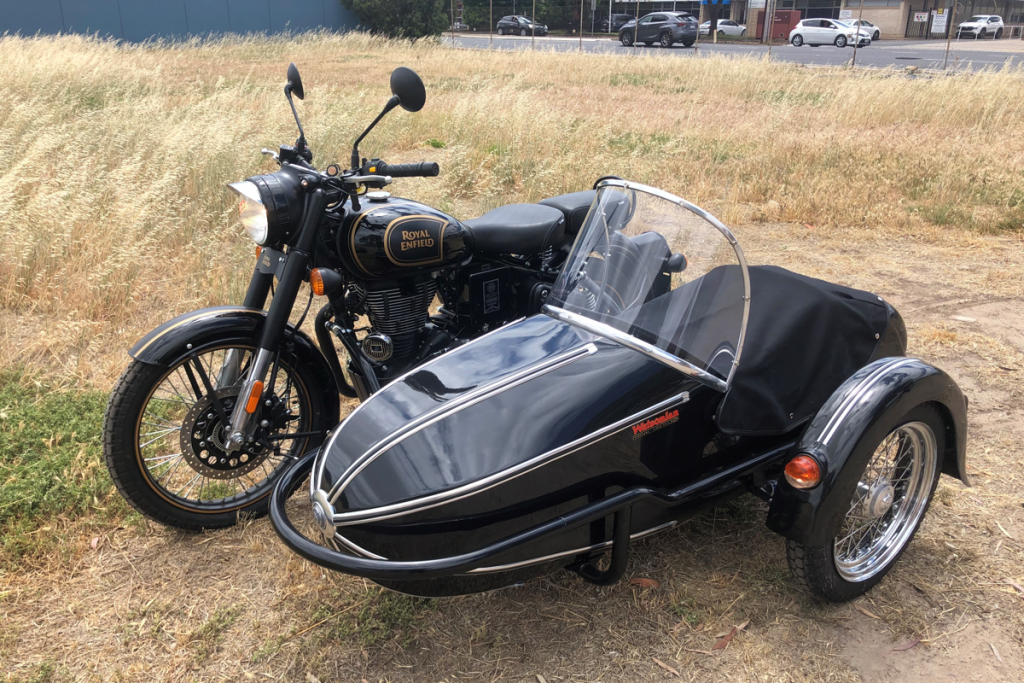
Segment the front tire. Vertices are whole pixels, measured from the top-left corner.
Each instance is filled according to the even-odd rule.
[[[1003,33],[1003,28],[998,28],[994,36],[994,39],[997,40],[1001,38]]]
[[[847,45],[847,40],[845,36],[840,35],[836,38],[835,43],[836,48],[845,48]]]
[[[523,37],[527,36],[527,32],[525,29],[521,29],[521,31],[520,35]]]
[[[881,40],[880,39],[880,32],[878,31],[876,31],[873,36],[872,40],[875,41]]]
[[[504,34],[504,29],[502,28],[498,28],[497,32],[499,36],[503,36]]]
[[[633,36],[627,32],[623,32],[620,36],[620,41],[623,46],[627,47],[631,47],[633,44]]]
[[[796,47],[800,47],[804,44],[804,40],[800,34],[798,34],[793,36],[791,40],[791,44]]]
[[[912,540],[931,502],[941,471],[940,457],[944,450],[944,428],[942,420],[934,408],[923,404],[896,421],[879,444],[867,444],[871,449],[839,532],[822,545],[805,545],[793,540],[787,541],[787,556],[790,568],[801,587],[818,598],[833,602],[848,601],[863,594],[881,580],[894,565]]]
[[[976,37],[976,39],[983,39],[986,37],[987,31],[984,27],[978,33]]]
[[[231,453],[223,449],[224,431],[193,359],[186,359],[168,367],[133,361],[120,377],[110,398],[104,422],[104,454],[108,470],[121,495],[140,513],[161,524],[189,531],[233,526],[240,515],[261,516],[267,512],[270,494],[279,476],[292,460],[318,444],[318,438],[273,439],[291,433],[325,432],[327,428],[319,376],[314,370],[283,353],[277,374],[263,394],[273,407],[262,407],[254,417],[268,423],[257,430],[258,442]],[[254,348],[236,343],[209,347],[196,353],[227,414],[235,400]],[[230,352],[235,351],[236,372],[224,374]]]

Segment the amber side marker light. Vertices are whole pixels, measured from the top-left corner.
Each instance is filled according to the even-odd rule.
[[[798,455],[787,463],[784,472],[786,480],[794,487],[800,489],[808,489],[814,487],[820,482],[821,474],[820,467],[817,461],[812,457],[808,455]]]
[[[262,246],[257,245],[255,248],[255,254],[258,260],[261,255],[263,250]]]
[[[259,405],[259,401],[263,392],[264,384],[262,381],[256,381],[254,384],[246,405],[246,412],[250,414],[254,413]]]
[[[315,295],[319,296],[323,296],[325,292],[325,287],[322,274],[319,269],[313,269],[310,273],[309,279],[311,287]]]

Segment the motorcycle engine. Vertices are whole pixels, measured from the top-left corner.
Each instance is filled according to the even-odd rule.
[[[429,319],[429,309],[438,288],[434,279],[425,279],[417,284],[407,283],[397,286],[393,283],[372,283],[365,288],[365,308],[373,329],[372,333],[362,340],[362,350],[372,360],[380,362],[391,359],[400,360],[413,354],[416,350],[417,335]]]

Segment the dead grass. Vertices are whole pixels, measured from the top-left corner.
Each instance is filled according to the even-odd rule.
[[[400,62],[415,67],[428,82],[428,107],[421,115],[393,114],[365,149],[397,161],[440,159],[442,178],[402,182],[401,191],[466,217],[499,203],[579,189],[601,174],[616,173],[656,184],[707,205],[735,225],[749,258],[878,292],[905,314],[913,352],[947,369],[970,397],[969,465],[974,489],[944,478],[921,532],[890,576],[855,605],[822,606],[794,591],[780,540],[763,528],[763,504],[746,498],[636,545],[628,575],[656,579],[659,587],[594,587],[559,572],[514,590],[442,601],[421,601],[385,593],[369,582],[326,573],[282,549],[265,519],[199,537],[170,531],[121,514],[105,517],[84,505],[34,528],[46,548],[0,570],[0,671],[6,681],[210,680],[433,681],[628,681],[676,679],[697,681],[1020,680],[1024,677],[1024,600],[1012,584],[1024,585],[1024,417],[1020,380],[1024,375],[1024,237],[997,227],[1016,216],[1023,148],[1013,135],[1024,101],[1017,72],[912,81],[892,74],[855,74],[735,61],[455,52],[430,45],[386,45],[364,37],[305,36],[294,42],[250,40],[211,45],[123,47],[76,38],[0,41],[7,74],[0,86],[0,149],[11,162],[0,174],[8,191],[0,199],[0,365],[22,364],[65,388],[83,381],[102,387],[124,362],[123,349],[149,327],[182,310],[240,299],[252,250],[235,225],[222,183],[267,168],[257,151],[294,137],[280,88],[283,66],[292,58],[301,66],[310,96],[300,105],[318,160],[343,158],[346,145],[385,98],[387,72]],[[727,649],[706,655],[722,631],[749,620]],[[97,463],[74,452],[67,467],[76,482]],[[945,222],[940,206],[956,207],[972,220]],[[921,638],[906,652],[893,647]]]
[[[0,56],[7,72],[0,86],[0,150],[6,160],[0,204],[0,367],[23,363],[103,385],[124,363],[120,350],[170,315],[206,305],[239,300],[246,284],[252,245],[241,235],[225,183],[273,167],[258,150],[294,140],[295,132],[280,86],[289,59],[301,66],[309,98],[299,105],[318,163],[344,159],[349,144],[386,99],[388,71],[408,63],[423,75],[430,96],[423,113],[393,113],[370,137],[363,150],[396,161],[438,159],[444,169],[439,179],[402,180],[396,190],[466,218],[509,201],[528,201],[589,186],[600,175],[616,174],[660,186],[708,207],[732,225],[767,220],[799,221],[827,229],[869,227],[886,235],[930,229],[1008,231],[1024,228],[1024,150],[1017,130],[1024,111],[1020,71],[910,79],[895,72],[852,72],[721,58],[692,60],[542,53],[460,51],[429,43],[388,43],[361,35],[342,37],[316,34],[294,37],[130,46],[78,37],[0,39]]]

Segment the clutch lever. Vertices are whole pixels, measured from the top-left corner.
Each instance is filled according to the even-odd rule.
[[[355,175],[345,177],[344,180],[351,183],[378,183],[384,185],[392,184],[393,180],[391,176],[384,175]]]

